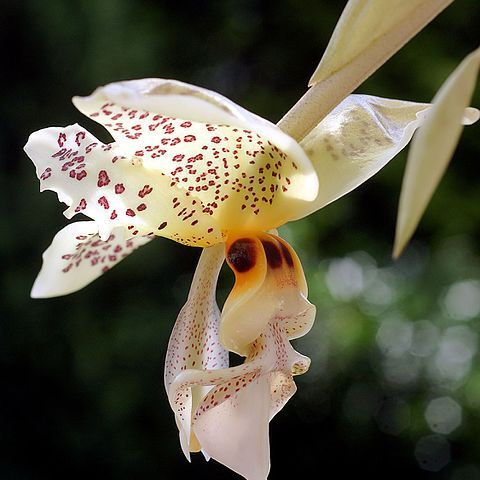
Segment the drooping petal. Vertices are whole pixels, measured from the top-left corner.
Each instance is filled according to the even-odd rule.
[[[307,286],[300,262],[294,251],[285,241],[274,235],[266,234],[247,235],[243,234],[230,234],[227,243],[227,262],[234,272],[236,280],[235,285],[226,301],[222,311],[222,318],[220,336],[223,346],[241,355],[247,355],[248,347],[264,330],[272,317],[282,316],[288,338],[296,338],[305,334],[312,326],[315,314],[315,308],[307,299]]]
[[[143,236],[126,240],[123,228],[115,228],[107,239],[103,241],[99,236],[97,223],[90,221],[83,221],[70,224],[57,233],[52,242],[43,255],[43,265],[34,283],[31,293],[32,298],[45,298],[69,294],[82,288],[107,271],[136,249],[151,240],[154,236]]]
[[[305,209],[299,219],[323,207],[357,187],[380,170],[408,144],[416,129],[422,125],[431,106],[427,104],[396,100],[364,95],[350,95],[337,106],[301,143],[312,162],[319,178],[319,194],[313,202],[305,203]],[[469,123],[475,113],[475,109],[466,109],[464,119],[465,123]]]
[[[113,228],[121,226],[126,228],[130,236],[152,234],[164,236],[180,242],[192,245],[208,245],[222,241],[223,235],[213,218],[203,211],[205,207],[200,200],[187,192],[172,185],[171,179],[160,172],[146,169],[139,157],[127,158],[117,144],[103,144],[77,124],[65,128],[51,127],[33,133],[24,149],[35,163],[42,191],[47,189],[57,192],[59,199],[70,206],[64,213],[69,219],[77,213],[82,213],[94,219],[99,226],[101,238],[106,239]]]
[[[477,49],[465,58],[462,62],[448,78],[438,92],[433,100],[433,107],[429,113],[422,127],[413,140],[409,155],[402,185],[396,231],[394,251],[394,257],[398,257],[415,230],[426,207],[441,179],[446,169],[455,149],[462,130],[462,117],[465,108],[470,102],[474,89],[480,65],[480,49]]]
[[[306,372],[310,362],[308,358],[301,355],[292,348],[289,342],[280,316],[273,319],[256,340],[250,346],[248,355],[243,365],[227,369],[205,371],[189,369],[182,372],[172,384],[170,392],[177,397],[184,397],[193,388],[200,386],[214,386],[198,405],[193,420],[193,430],[202,448],[208,455],[249,480],[265,480],[270,466],[269,454],[268,423],[295,392],[296,388],[292,376]]]
[[[190,361],[191,349],[207,343],[197,333],[197,325],[202,325],[210,340],[218,343],[218,327],[212,330],[201,318],[205,318],[204,303],[195,312],[200,318],[189,315],[180,316],[182,325],[180,338],[185,338],[184,342],[177,342],[179,353],[168,363],[175,366],[170,374],[168,391],[170,403],[178,418],[183,417],[180,426],[190,436],[187,421],[191,418],[194,444],[203,451],[206,456],[213,458],[250,480],[266,479],[270,466],[269,455],[268,423],[296,391],[293,376],[304,373],[308,369],[310,361],[292,348],[288,337],[298,337],[309,329],[313,320],[315,309],[306,299],[306,285],[299,261],[290,246],[277,236],[264,234],[234,234],[227,247],[228,263],[233,267],[236,277],[235,289],[229,296],[245,297],[245,301],[239,303],[250,309],[250,318],[239,319],[262,326],[258,334],[248,345],[242,345],[240,353],[246,356],[244,364],[235,367],[220,369],[201,369]],[[202,398],[195,404],[193,400],[200,387],[207,387]],[[225,316],[231,315],[231,308],[224,308],[221,322],[225,322]],[[250,282],[254,292],[253,296],[246,285]],[[269,303],[272,308],[264,309],[262,303]],[[188,446],[184,436],[183,445]]]
[[[291,347],[280,319],[269,323],[264,333],[252,344],[250,353],[242,367],[244,371],[240,376],[232,369],[224,374],[221,382],[218,376],[215,388],[210,391],[198,408],[193,423],[193,428],[203,448],[211,457],[250,480],[266,480],[270,466],[270,458],[268,430],[268,423],[283,407],[297,390],[292,375],[305,373],[311,361],[297,352]]]
[[[277,227],[295,215],[300,205],[315,198],[317,190],[317,178],[309,160],[299,145],[276,126],[243,109],[216,93],[190,85],[161,79],[149,79],[112,84],[98,89],[89,97],[73,99],[80,110],[106,127],[122,147],[123,155],[139,157],[146,168],[160,171],[171,178],[174,185],[201,199],[207,212],[226,230],[234,228],[265,230]]]
[[[319,121],[396,52],[449,4],[454,0],[350,0],[343,11],[320,63],[309,82],[313,86],[279,123],[280,128],[299,141],[315,127]]]
[[[198,451],[200,447],[190,428],[192,417],[198,404],[207,393],[210,387],[200,386],[194,386],[190,389],[179,391],[171,388],[177,377],[184,371],[188,369],[197,370],[208,370],[223,369],[228,367],[228,353],[219,342],[218,333],[220,318],[220,312],[216,303],[215,294],[218,275],[224,259],[224,248],[222,244],[203,250],[197,267],[186,303],[180,312],[171,335],[166,356],[164,381],[168,397],[175,414],[180,433],[180,441],[183,450],[188,459],[190,451]]]

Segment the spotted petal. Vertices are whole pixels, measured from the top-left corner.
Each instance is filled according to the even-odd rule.
[[[107,271],[139,247],[150,241],[154,237],[144,236],[126,240],[123,228],[115,228],[107,239],[102,241],[98,233],[98,227],[94,221],[83,221],[70,224],[57,233],[52,242],[43,255],[43,265],[34,283],[31,294],[32,298],[45,298],[69,294],[82,288]]]
[[[335,108],[301,143],[312,162],[319,178],[319,194],[313,202],[305,204],[305,209],[299,219],[323,207],[357,187],[380,170],[408,144],[417,128],[422,125],[431,106],[427,104],[388,99],[365,95],[350,95]],[[465,109],[463,123],[471,123],[476,113],[476,109]]]
[[[121,147],[124,156],[140,159],[145,167],[153,171],[160,171],[171,179],[173,185],[200,199],[205,206],[205,211],[225,230],[236,228],[264,230],[277,227],[295,215],[304,202],[315,198],[318,184],[316,175],[308,158],[299,145],[276,126],[245,110],[216,93],[190,85],[168,80],[148,79],[111,84],[98,89],[89,97],[73,99],[80,110],[106,127]]]
[[[269,422],[283,407],[296,391],[293,375],[302,374],[308,370],[310,360],[293,349],[288,341],[285,329],[281,319],[275,319],[267,325],[266,329],[252,345],[244,364],[221,372],[209,372],[193,375],[188,371],[178,379],[178,384],[211,383],[215,385],[198,407],[193,420],[193,429],[202,447],[208,455],[246,478],[250,480],[266,480],[270,466],[268,427]]]
[[[194,386],[190,389],[178,391],[172,386],[178,376],[186,369],[198,370],[215,369],[222,369],[228,367],[228,353],[221,345],[218,338],[218,332],[220,317],[220,312],[216,304],[215,293],[218,274],[224,259],[224,248],[222,244],[203,250],[197,267],[186,303],[180,312],[171,335],[168,347],[165,366],[165,385],[172,408],[175,412],[177,424],[179,428],[181,445],[186,457],[190,458],[190,451],[198,451],[200,447],[197,440],[191,430],[191,421],[192,415],[201,400],[207,393],[210,387],[200,386]]]
[[[433,106],[423,126],[415,137],[410,150],[402,186],[395,239],[394,256],[398,257],[418,225],[419,221],[443,175],[453,154],[462,130],[462,116],[465,106],[469,103],[473,93],[480,65],[480,48],[467,56],[464,60],[447,79],[433,100]]]
[[[153,136],[159,128],[163,129],[165,122],[155,125],[164,117],[182,118],[199,123],[224,124],[242,128],[250,128],[255,124],[259,130],[274,127],[270,122],[246,110],[225,97],[213,91],[183,82],[167,79],[149,78],[112,83],[96,89],[89,97],[73,97],[73,103],[83,113],[106,127],[117,141],[124,140],[139,140],[146,136]],[[272,134],[278,133],[277,129],[273,129]]]
[[[94,219],[99,226],[101,238],[107,239],[114,227],[125,227],[130,236],[153,234],[168,237],[180,242],[192,245],[208,245],[222,240],[223,235],[213,219],[206,213],[200,200],[171,185],[171,179],[158,171],[153,172],[145,167],[139,159],[125,157],[117,144],[104,144],[78,125],[73,125],[65,128],[55,127],[47,128],[33,133],[24,149],[35,163],[42,191],[47,189],[57,192],[59,199],[68,205],[65,215],[70,218],[77,213],[82,213]]]
[[[251,344],[248,355],[243,365],[221,370],[184,370],[171,385],[170,394],[176,398],[183,398],[189,394],[190,390],[199,386],[214,386],[197,406],[192,422],[192,427],[204,453],[250,480],[265,479],[270,467],[269,452],[268,423],[296,391],[292,376],[303,373],[308,369],[310,361],[292,348],[287,338],[284,326],[281,319],[273,319],[267,326],[256,341]]]

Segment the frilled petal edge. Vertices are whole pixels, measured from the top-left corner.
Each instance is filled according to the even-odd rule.
[[[69,205],[64,214],[68,219],[81,212],[96,221],[102,239],[107,239],[114,227],[125,227],[128,236],[135,237],[152,233],[191,245],[210,245],[223,240],[223,234],[214,219],[205,211],[205,207],[196,196],[171,184],[171,179],[160,171],[148,169],[141,160],[134,156],[126,158],[125,153],[116,143],[104,144],[79,125],[73,125],[66,127],[50,127],[32,133],[25,147],[26,152],[35,164],[41,190],[51,190],[57,193],[59,200]]]

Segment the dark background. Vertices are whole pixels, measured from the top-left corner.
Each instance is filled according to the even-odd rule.
[[[224,467],[195,455],[191,466],[183,457],[177,441],[177,430],[163,390],[163,362],[170,330],[187,293],[199,251],[160,238],[81,291],[58,299],[31,300],[28,293],[41,264],[41,255],[55,233],[67,223],[54,193],[39,194],[34,168],[22,150],[30,132],[47,126],[80,123],[107,142],[109,136],[75,110],[69,98],[90,93],[95,87],[116,80],[149,77],[174,78],[213,89],[275,123],[298,99],[318,62],[343,7],[341,1],[246,0],[184,1],[110,0],[6,0],[0,6],[1,99],[0,103],[1,271],[0,368],[0,479],[84,478],[93,475],[105,478],[235,478]],[[405,158],[403,153],[368,184],[312,216],[282,229],[301,256],[310,286],[310,298],[318,308],[316,327],[295,345],[313,360],[311,372],[296,380],[300,391],[271,424],[272,479],[292,475],[345,478],[365,474],[371,479],[398,478],[480,480],[480,373],[477,339],[480,328],[480,195],[478,187],[479,126],[467,127],[452,164],[406,254],[395,264],[390,259],[397,204]],[[427,102],[460,60],[478,45],[480,10],[477,0],[458,0],[363,85],[359,92]],[[455,406],[434,421],[424,413],[432,400],[448,397]],[[218,299],[224,299],[233,279],[227,271],[223,272]],[[479,89],[472,104],[480,106]]]

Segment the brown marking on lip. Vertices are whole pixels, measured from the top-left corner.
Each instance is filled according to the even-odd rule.
[[[294,261],[292,256],[287,246],[281,241],[278,243],[280,243],[284,259],[289,267],[294,267]]]
[[[270,267],[274,269],[281,267],[282,263],[282,256],[280,251],[278,247],[273,242],[266,240],[261,240],[266,256],[267,262]]]
[[[244,273],[252,269],[255,265],[257,258],[257,254],[254,240],[249,238],[240,238],[233,243],[230,247],[227,254],[228,261],[235,270],[240,273]]]

